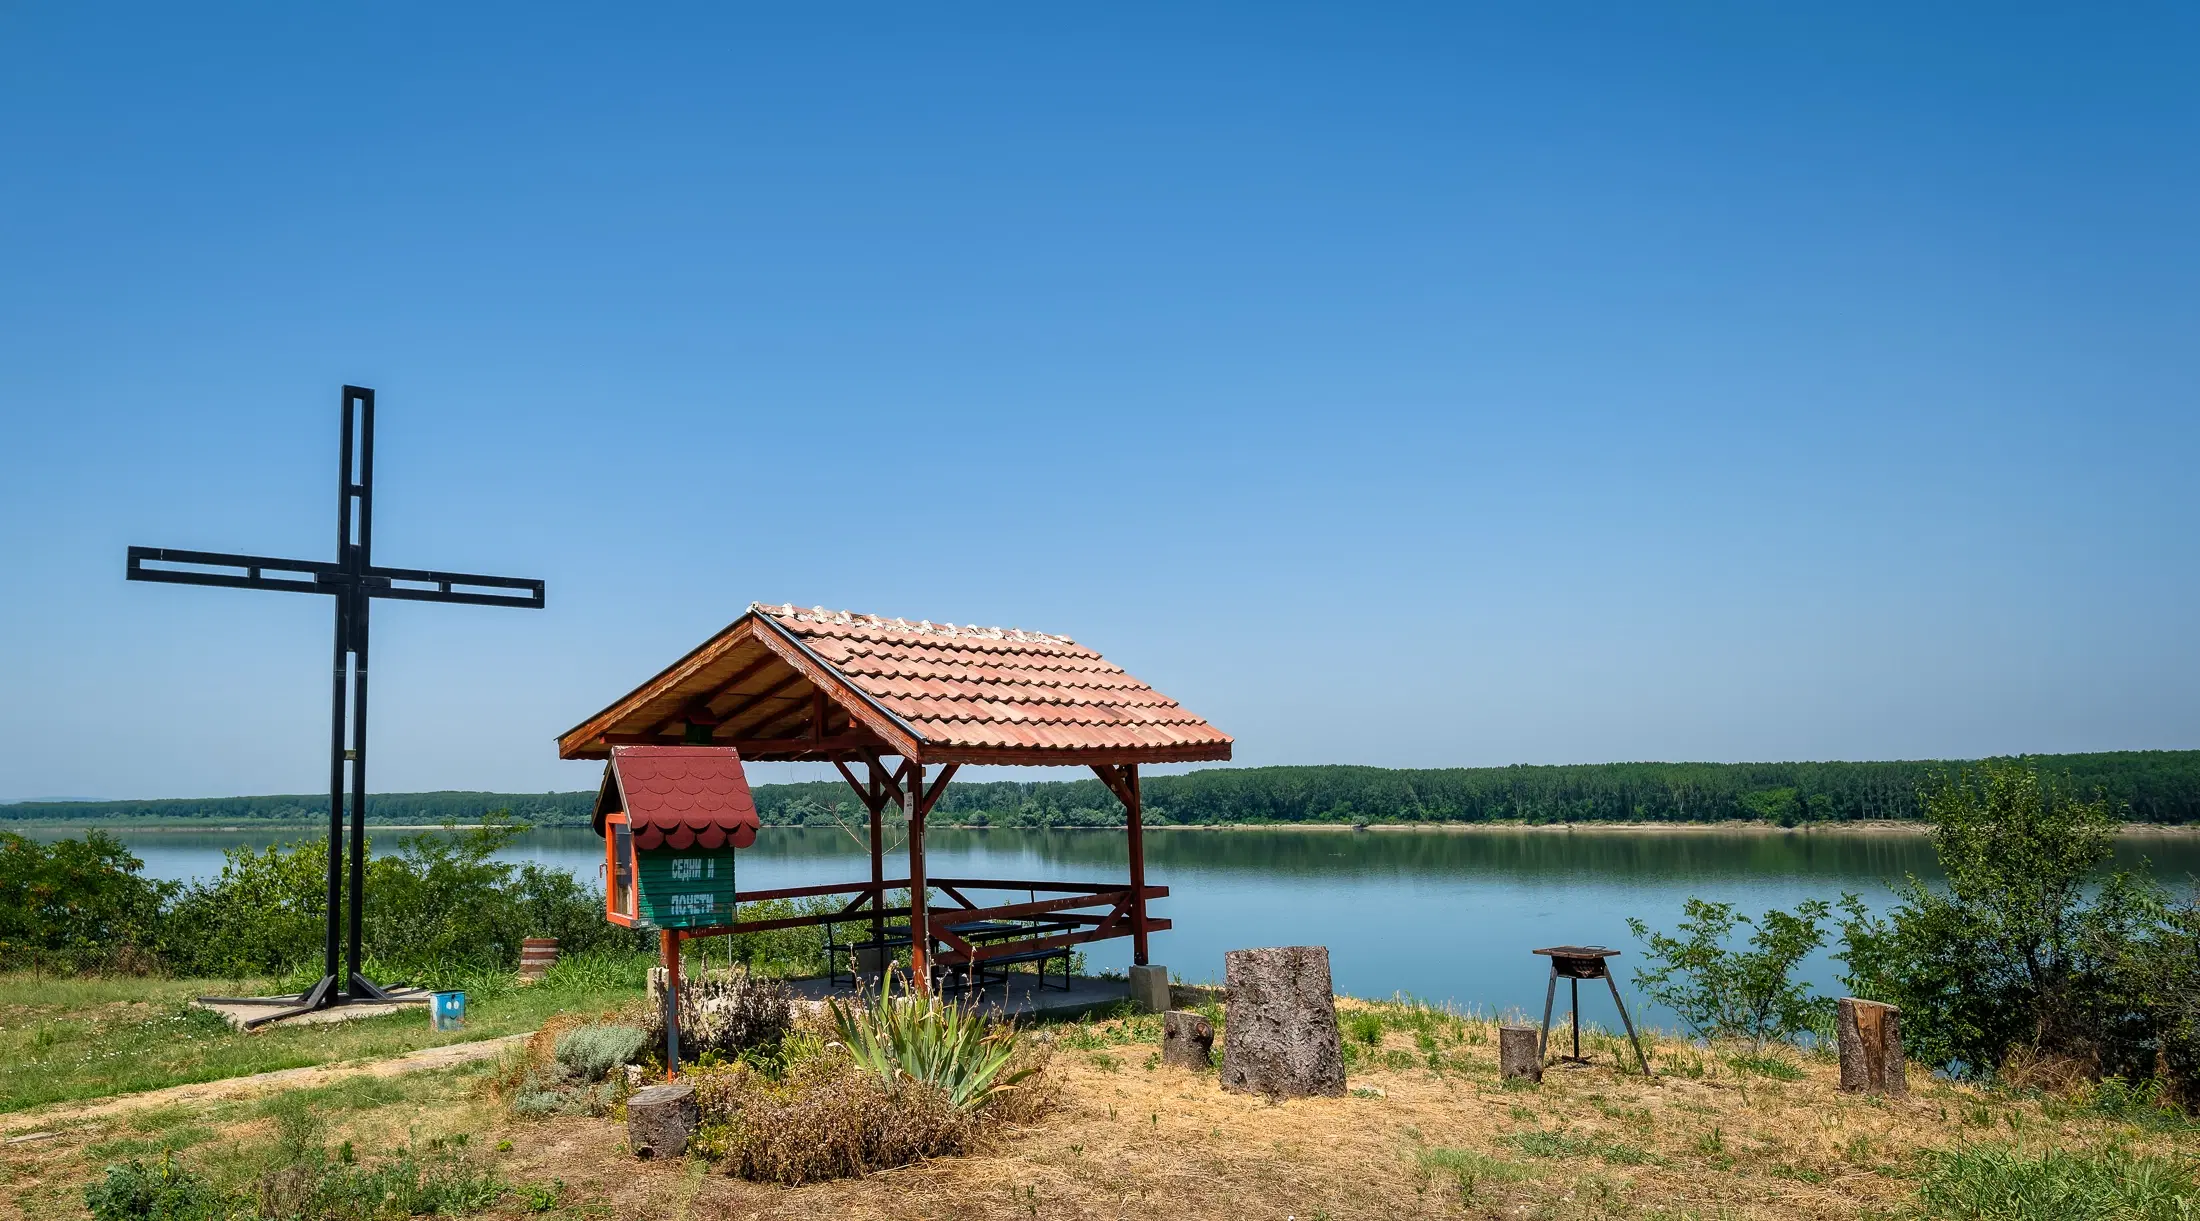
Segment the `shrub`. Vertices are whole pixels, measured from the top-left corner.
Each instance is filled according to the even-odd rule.
[[[2200,1071],[2200,1020],[2186,1000],[2200,983],[2200,915],[2191,904],[2173,905],[2159,887],[2125,873],[2094,877],[2109,857],[2115,816],[2106,800],[2086,800],[2022,764],[1988,761],[1969,771],[1937,779],[1925,794],[1946,889],[1930,889],[1913,876],[1898,892],[1900,903],[1883,919],[1845,898],[1842,957],[1851,991],[1901,1006],[1905,1041],[1913,1058],[1953,1071],[1978,1075],[2017,1065],[2059,1064],[2084,1076],[2152,1077],[2164,1071],[2185,1094]]]
[[[841,1039],[857,1064],[889,1086],[904,1078],[941,1089],[956,1107],[976,1106],[997,1092],[1011,1089],[1032,1070],[1005,1071],[1016,1051],[1017,1037],[1012,1027],[993,1025],[976,1008],[895,991],[894,974],[889,973],[877,992],[848,1006],[835,999],[828,1004]]]
[[[172,1154],[150,1164],[137,1160],[106,1166],[103,1176],[86,1187],[86,1205],[95,1221],[219,1221],[232,1213],[227,1199],[199,1175],[175,1163]]]
[[[642,1031],[631,1026],[608,1023],[594,1023],[571,1030],[558,1037],[553,1052],[555,1061],[564,1071],[568,1081],[585,1084],[602,1081],[615,1070],[633,1061],[643,1046],[645,1036]]]
[[[486,1091],[520,1116],[535,1117],[573,1113],[602,1114],[615,1105],[626,1086],[616,1070],[639,1054],[644,1037],[637,1027],[609,1021],[591,1022],[569,1015],[559,1015],[551,1019],[519,1048],[507,1052],[495,1073],[485,1083]]]
[[[396,853],[368,861],[368,899],[362,927],[365,953],[382,977],[439,986],[465,979],[476,992],[481,972],[509,973],[516,965],[523,937],[556,936],[565,956],[646,950],[645,935],[604,921],[600,896],[563,871],[493,859],[526,826],[493,816],[489,825],[467,830],[405,837]],[[228,852],[221,875],[177,893],[166,917],[165,953],[180,970],[214,976],[282,975],[300,969],[319,969],[325,897],[325,843],[309,841]]]
[[[0,968],[28,967],[73,972],[90,969],[142,969],[151,962],[149,951],[157,944],[162,905],[179,887],[141,876],[142,863],[111,835],[94,830],[81,839],[63,839],[47,846],[12,832],[0,832]]]
[[[1830,913],[1830,904],[1817,900],[1800,903],[1793,913],[1771,910],[1756,920],[1737,913],[1733,905],[1690,898],[1679,938],[1652,931],[1641,920],[1629,919],[1631,932],[1647,943],[1646,966],[1636,972],[1636,982],[1651,999],[1673,1010],[1694,1033],[1706,1037],[1742,1037],[1759,1050],[1767,1040],[1786,1039],[1812,1028],[1817,999],[1806,985],[1791,978],[1797,964],[1826,940],[1820,924]],[[1724,944],[1737,925],[1753,926],[1748,950],[1731,949]]]
[[[683,979],[680,990],[680,1041],[683,1058],[700,1061],[708,1052],[730,1059],[753,1049],[771,1053],[793,1026],[793,993],[782,981],[753,974],[743,966],[720,973]],[[653,969],[645,1027],[650,1047],[660,1049],[664,1047],[662,973]]]
[[[929,1158],[967,1153],[979,1135],[981,1119],[936,1086],[908,1078],[887,1079],[840,1056],[811,1058],[791,1065],[779,1083],[741,1064],[698,1073],[698,1099],[707,1120],[705,1143],[715,1146],[726,1172],[747,1179],[792,1185],[864,1174]]]

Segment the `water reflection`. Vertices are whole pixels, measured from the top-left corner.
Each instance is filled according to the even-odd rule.
[[[1929,840],[1907,833],[1770,834],[1708,830],[1208,831],[1170,829],[1148,835],[1148,877],[1173,892],[1154,909],[1176,925],[1154,938],[1154,957],[1191,981],[1220,977],[1222,951],[1241,946],[1313,943],[1330,945],[1339,988],[1366,996],[1403,992],[1493,1010],[1540,1007],[1545,965],[1528,952],[1536,946],[1567,942],[1609,944],[1628,951],[1616,966],[1626,989],[1638,949],[1625,928],[1628,916],[1671,928],[1689,896],[1734,901],[1750,912],[1856,891],[1875,904],[1906,874],[1937,880]],[[936,830],[926,837],[932,875],[1106,881],[1123,876],[1128,856],[1121,831]],[[752,890],[867,877],[863,844],[834,828],[767,828],[740,858],[740,887]],[[224,848],[315,838],[304,830],[220,832],[194,831],[120,832],[154,876],[188,880],[218,873]],[[2146,835],[2119,839],[2116,862],[2182,886],[2200,867],[2200,836]],[[527,832],[502,853],[600,879],[601,841],[585,828]],[[1119,969],[1129,961],[1127,941],[1094,948],[1093,966]],[[1806,968],[1818,987],[1833,991],[1839,966],[1821,953]],[[385,831],[374,838],[376,852],[391,851],[403,834]],[[1655,1024],[1672,1021],[1652,1008],[1645,1015]]]

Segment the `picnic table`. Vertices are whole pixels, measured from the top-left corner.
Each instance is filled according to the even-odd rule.
[[[982,920],[941,926],[941,930],[969,943],[993,943],[1023,939],[1037,940],[1042,934],[1067,931],[1078,927],[1074,921],[1044,917],[1021,921]],[[993,982],[1007,983],[1007,967],[1027,962],[1039,963],[1039,984],[1045,988],[1045,962],[1055,959],[1061,960],[1064,990],[1069,988],[1069,946],[1041,947],[982,959],[963,972],[960,985],[981,990]],[[842,943],[833,938],[833,925],[827,924],[828,982],[837,986],[840,978],[839,955],[845,952],[849,957],[847,975],[852,986],[856,980],[856,952],[879,949],[889,954],[912,947],[907,925],[890,926],[882,937]],[[942,975],[949,975],[950,968],[939,969]]]

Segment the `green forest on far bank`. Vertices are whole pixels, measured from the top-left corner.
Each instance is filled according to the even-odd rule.
[[[1143,779],[1148,823],[1156,825],[1557,822],[1687,823],[1751,820],[1783,825],[1920,819],[1919,789],[1931,774],[1955,770],[1966,761],[1794,763],[1635,763],[1442,769],[1396,769],[1337,765],[1207,769]],[[2066,779],[2076,792],[2104,797],[2133,821],[2173,824],[2200,823],[2200,750],[2027,756],[2025,763]],[[932,816],[933,825],[1035,827],[1121,825],[1122,809],[1096,778],[1073,780],[953,783]],[[183,821],[218,825],[311,823],[326,817],[326,796],[292,795],[112,802],[31,802],[0,805],[0,822],[144,824]],[[469,823],[495,810],[541,826],[586,826],[595,793],[583,792],[533,794],[454,792],[377,794],[370,799],[369,820],[377,824]],[[861,809],[844,783],[836,781],[756,786],[755,798],[766,824],[823,824],[860,817]]]

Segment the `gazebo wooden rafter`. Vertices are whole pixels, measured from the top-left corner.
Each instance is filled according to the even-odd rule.
[[[887,919],[908,917],[913,980],[928,989],[933,967],[975,969],[989,960],[1124,936],[1133,937],[1135,963],[1148,963],[1148,935],[1170,925],[1147,914],[1147,903],[1168,891],[1145,883],[1140,764],[1229,760],[1233,739],[1087,648],[1059,635],[760,604],[619,701],[559,737],[562,759],[606,758],[618,746],[732,746],[744,760],[832,762],[869,812],[870,880],[735,894],[736,903],[848,894],[840,910],[679,932],[681,937],[865,921],[879,944]],[[925,821],[955,773],[964,764],[1089,767],[1125,806],[1130,876],[1125,884],[927,877],[924,853]],[[883,812],[890,803],[905,810],[908,824],[908,877],[885,877]],[[992,942],[956,935],[955,928],[1036,918],[1052,922],[1051,935]],[[980,904],[966,891],[1030,891],[1025,902]],[[903,888],[913,897],[908,908],[887,907],[887,893]],[[934,906],[934,889],[956,906]]]

